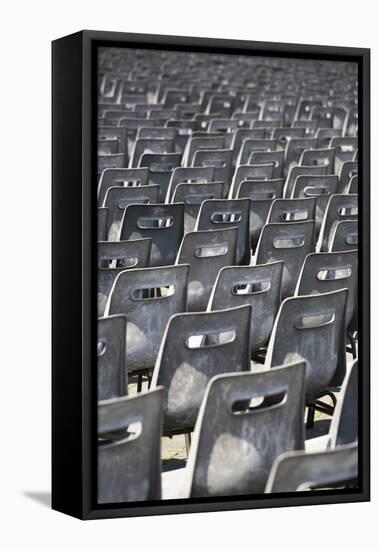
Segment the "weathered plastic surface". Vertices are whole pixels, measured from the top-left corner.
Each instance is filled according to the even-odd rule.
[[[335,149],[329,148],[323,149],[309,149],[303,151],[300,158],[300,166],[325,166],[327,174],[334,174],[334,169]]]
[[[184,204],[143,204],[145,205],[130,204],[125,210],[120,233],[120,239],[124,240],[146,238],[151,238],[152,244],[150,259],[150,265],[155,266],[172,265],[175,261],[176,256],[183,236],[184,226]]]
[[[221,150],[200,150],[195,153],[193,161],[193,166],[214,167],[214,175],[213,177],[214,181],[223,181],[226,187],[225,192],[226,196],[228,195],[232,172],[232,161],[233,151],[230,149],[223,149]]]
[[[338,193],[342,194],[346,193],[350,181],[353,176],[358,175],[358,162],[354,161],[347,161],[342,163],[340,170],[339,179]]]
[[[306,221],[304,222],[288,222],[271,224],[267,224],[263,227],[258,244],[256,254],[256,264],[263,264],[275,261],[284,261],[282,284],[282,299],[293,295],[297,282],[305,257],[310,253],[314,251],[314,221]]]
[[[165,201],[169,184],[170,182],[172,171],[181,164],[182,154],[173,152],[173,153],[160,154],[156,153],[145,153],[140,157],[139,166],[144,167],[149,169],[149,184],[156,184],[160,186],[159,202],[162,203]]]
[[[357,359],[352,365],[345,378],[333,417],[330,430],[331,446],[333,448],[337,446],[348,444],[357,441],[359,433],[358,427],[359,405],[358,398],[359,400],[358,392],[359,388],[358,375],[359,364]]]
[[[226,267],[220,270],[209,301],[208,310],[218,310],[227,307],[235,307],[247,304],[252,305],[251,314],[250,348],[252,353],[265,345],[268,341],[273,327],[274,321],[280,305],[281,285],[283,262],[277,262],[264,265]]]
[[[267,219],[267,223],[280,223],[311,220],[315,220],[316,208],[316,199],[312,197],[308,198],[298,199],[283,199],[279,198],[274,200],[271,206]]]
[[[107,233],[108,223],[108,209],[106,208],[98,208],[97,211],[97,240],[100,241],[106,241],[108,232]]]
[[[190,269],[188,283],[188,301],[187,303],[188,311],[204,311],[207,307],[210,296],[217,277],[221,268],[226,266],[235,264],[237,245],[238,229],[234,227],[227,229],[188,232],[184,237],[178,255],[176,264],[190,264]]]
[[[251,305],[245,305],[240,307],[210,312],[179,314],[171,317],[165,333],[154,371],[152,387],[163,385],[166,389],[164,400],[164,432],[168,434],[179,433],[193,429],[208,383],[215,375],[231,372],[250,371],[249,335],[251,314]]]
[[[192,497],[259,493],[263,492],[273,461],[283,452],[304,449],[304,386],[305,362],[299,362],[282,368],[253,373],[226,374],[215,377],[209,385],[201,409],[195,431],[188,461],[188,495]],[[280,402],[246,410],[246,402],[253,399],[277,396]],[[238,408],[238,403],[244,404]]]
[[[305,296],[289,297],[282,303],[277,316],[269,344],[265,363],[266,367],[274,367],[301,359],[307,361],[306,386],[307,399],[311,401],[330,386],[334,387],[342,384],[346,371],[345,332],[345,322],[347,295],[347,288],[333,292]]]
[[[157,388],[146,393],[118,399],[113,399],[101,402],[98,408],[98,430],[100,438],[98,445],[98,503],[104,503],[133,502],[133,501],[154,500],[161,498],[161,468],[160,445],[162,413],[163,388]]]
[[[321,228],[317,247],[317,251],[327,251],[330,246],[331,238],[335,229],[336,224],[341,221],[358,220],[358,195],[348,194],[337,194],[330,197]]]
[[[103,206],[104,199],[108,189],[111,187],[144,186],[148,184],[148,169],[142,168],[129,169],[127,168],[110,168],[102,172],[98,187],[98,202],[99,206]]]
[[[127,395],[128,391],[128,378],[126,362],[126,317],[123,315],[114,315],[98,319],[97,354],[97,400],[110,399]]]
[[[139,138],[135,142],[131,158],[130,165],[131,168],[135,168],[138,166],[143,166],[143,164],[139,164],[141,158],[143,154],[148,153],[162,154],[171,153],[175,153],[175,145],[173,139],[160,139]]]
[[[294,165],[289,168],[288,173],[286,177],[286,183],[284,189],[284,197],[289,198],[292,196],[293,189],[295,185],[296,179],[300,176],[304,175],[308,176],[319,175],[327,175],[327,166],[302,166]]]
[[[238,235],[236,255],[236,264],[249,264],[251,259],[250,238],[250,206],[249,199],[233,199],[231,200],[207,200],[202,203],[197,221],[196,230],[214,230],[230,228],[234,227],[238,228]]]
[[[98,304],[98,316],[103,316],[107,301],[114,282],[118,274],[125,269],[139,268],[148,267],[151,247],[151,239],[140,239],[136,240],[111,242],[98,242],[97,248],[98,258],[97,282],[98,286],[97,300]]]
[[[127,361],[129,372],[153,367],[157,356],[162,338],[168,321],[172,315],[186,311],[187,297],[187,289],[189,269],[189,265],[178,265],[174,266],[126,270],[119,274],[112,289],[106,309],[106,315],[121,313],[127,316]]]
[[[340,221],[336,223],[331,233],[329,241],[329,249],[331,252],[349,250],[355,250],[358,246],[358,220],[348,220],[346,221]]]
[[[214,167],[176,167],[172,172],[170,182],[166,199],[166,202],[172,202],[172,198],[178,185],[184,183],[208,183],[214,181],[213,177],[214,171]]]
[[[324,488],[331,488],[341,486],[358,478],[358,444],[354,443],[348,445],[344,445],[334,449],[321,452],[309,453],[302,451],[285,453],[275,461],[266,486],[265,493],[284,493],[300,491],[307,491],[311,489]]]
[[[172,200],[173,203],[184,203],[184,233],[187,233],[195,229],[197,218],[201,205],[204,200],[222,199],[224,186],[223,182],[211,182],[209,183],[184,183],[176,185]]]

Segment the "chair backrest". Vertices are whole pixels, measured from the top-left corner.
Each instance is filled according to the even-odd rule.
[[[277,456],[287,451],[304,449],[304,386],[305,362],[298,362],[286,367],[259,372],[217,375],[209,384],[198,416],[187,465],[188,472],[186,492],[190,497],[258,493],[263,492],[272,465]],[[254,400],[259,400],[260,405],[248,408],[254,404]]]
[[[338,397],[336,408],[334,412],[329,432],[331,448],[355,442],[358,440],[358,371],[359,365],[356,359],[352,364],[345,377],[340,394]]]
[[[178,265],[173,266],[138,269],[122,271],[116,279],[112,288],[107,305],[105,315],[119,313],[127,315],[127,362],[129,371],[153,367],[168,319],[174,314],[186,311],[189,265]]]
[[[267,482],[265,493],[286,493],[298,491],[306,491],[311,489],[339,487],[354,480],[358,477],[358,445],[354,443],[349,445],[344,445],[334,449],[325,451],[312,453],[301,451],[288,452],[278,457],[274,463]]]
[[[292,197],[292,192],[298,177],[301,176],[306,176],[327,175],[327,165],[315,166],[299,166],[295,165],[290,167],[286,180],[283,196],[287,198]]]
[[[341,221],[358,220],[358,195],[339,194],[331,196],[328,202],[320,232],[317,248],[318,251],[327,251],[331,245],[331,239],[337,223]]]
[[[312,149],[317,147],[317,138],[307,137],[305,138],[293,138],[288,141],[286,149],[284,169],[284,176],[286,176],[291,168],[295,165],[299,164],[300,158],[303,151],[308,149]]]
[[[274,165],[272,169],[271,176],[272,177],[268,179],[273,179],[282,178],[283,173],[284,155],[284,150],[278,151],[256,151],[252,153],[249,159],[249,165],[267,165],[272,164]],[[251,179],[250,177],[246,179]]]
[[[234,227],[238,228],[238,235],[236,255],[236,264],[244,263],[249,265],[251,256],[250,245],[250,208],[249,199],[237,199],[223,200],[207,200],[202,203],[199,213],[196,226],[196,230],[211,230],[224,229]]]
[[[189,311],[204,311],[207,307],[208,301],[214,284],[221,268],[235,263],[236,253],[238,238],[238,230],[235,226],[231,228],[216,230],[196,231],[188,233],[184,236],[178,255],[176,264],[190,264],[190,269],[188,287],[188,299],[187,306]]]
[[[306,221],[304,222],[290,222],[270,224],[266,224],[263,228],[258,242],[255,259],[255,264],[263,264],[275,261],[284,261],[282,284],[282,298],[293,295],[304,260],[307,255],[314,251],[314,221]]]
[[[330,147],[334,148],[333,141],[336,137],[337,138],[342,135],[342,129],[335,128],[331,128],[319,127],[316,133],[317,140],[318,140],[317,144],[317,148],[322,149],[320,148],[325,148]],[[335,168],[336,166],[337,157],[335,157]],[[336,170],[334,173],[338,173]]]
[[[130,204],[143,204],[152,203],[157,204],[159,201],[159,185],[144,185],[146,186],[128,187],[109,187],[104,199],[104,205],[109,209],[108,222],[108,232],[109,240],[118,240],[123,216],[126,207]]]
[[[271,336],[266,357],[266,366],[273,367],[300,359],[307,360],[306,391],[308,399],[313,399],[321,392],[331,386],[341,385],[346,372],[345,331],[345,322],[347,295],[347,288],[329,293],[290,297],[283,301],[278,313]]]
[[[355,175],[351,177],[351,178],[346,189],[347,193],[352,194],[358,194],[359,192],[359,182],[358,175]]]
[[[169,184],[173,170],[180,165],[182,156],[181,153],[171,153],[163,154],[145,153],[141,156],[139,165],[149,169],[149,183],[159,185],[160,189],[159,200],[162,204],[165,201]]]
[[[132,204],[126,207],[121,227],[120,238],[122,240],[145,238],[151,238],[152,242],[150,261],[150,266],[167,265],[173,264],[183,236],[184,226],[184,204],[159,204],[155,205],[145,204]]]
[[[140,165],[139,163],[142,156],[147,153],[162,154],[171,153],[175,153],[175,144],[173,139],[147,139],[140,138],[135,141],[135,143],[130,163],[131,169]]]
[[[253,152],[275,151],[277,146],[276,140],[268,139],[247,139],[243,142],[238,159],[238,165],[244,165],[248,164],[248,162]]]
[[[235,133],[232,145],[233,149],[233,163],[236,163],[240,153],[243,144],[245,140],[250,139],[264,139],[265,135],[265,130],[263,129],[239,128]]]
[[[308,198],[296,199],[284,199],[278,198],[273,201],[267,218],[267,223],[280,223],[302,221],[311,220],[315,220],[316,206],[316,200],[313,196]]]
[[[107,240],[108,234],[108,212],[109,212],[108,208],[102,207],[97,209],[97,240],[99,241],[103,241]]]
[[[224,186],[223,182],[211,182],[209,183],[188,183],[178,184],[175,189],[172,199],[172,203],[184,203],[184,234],[194,230],[201,205],[204,200],[221,199],[223,198],[223,190]]]
[[[102,175],[103,170],[110,168],[121,168],[125,166],[125,157],[124,153],[118,153],[114,154],[97,154],[97,173]]]
[[[232,198],[238,197],[236,196],[240,194],[240,189],[243,182],[248,181],[281,181],[279,180],[273,180],[273,178],[260,177],[259,174],[260,172],[258,171],[256,166],[246,165],[241,165],[236,168],[231,188],[229,193],[229,197]]]
[[[172,198],[174,195],[177,185],[184,183],[208,183],[214,181],[213,177],[214,171],[214,167],[178,167],[173,170],[171,177],[166,199],[166,202],[172,202]]]
[[[126,317],[123,315],[113,315],[108,317],[99,318],[97,325],[98,330],[97,337],[97,398],[99,401],[127,395],[128,391],[128,379],[126,361]]]
[[[325,149],[317,149],[303,150],[300,159],[299,164],[302,166],[326,166],[326,174],[334,174],[334,165],[335,149],[327,148]]]
[[[103,171],[98,186],[98,205],[103,206],[105,196],[109,187],[115,187],[144,186],[148,184],[148,180],[149,174],[148,169],[142,168],[131,169],[125,168],[110,168]]]
[[[286,148],[288,143],[291,139],[298,138],[305,138],[305,127],[300,127],[284,128],[278,127],[273,129],[273,133],[272,134],[273,138],[277,140],[277,148],[284,151]]]
[[[209,137],[208,138],[206,134],[204,137],[192,137],[187,143],[187,148],[184,154],[184,161],[186,166],[190,167],[193,163],[194,157],[197,151],[204,150],[210,150],[215,149],[219,150],[225,148],[225,140],[222,135],[215,137]]]
[[[140,239],[134,241],[98,242],[97,252],[98,256],[98,262],[97,281],[98,289],[97,293],[98,309],[98,316],[103,316],[111,289],[118,274],[125,269],[140,268],[148,267],[151,247],[151,239]]]
[[[231,182],[232,168],[232,159],[233,151],[230,149],[223,149],[221,150],[200,150],[195,153],[193,162],[193,166],[210,167],[214,167],[214,172],[213,181],[223,181],[225,185],[225,196],[228,195]]]
[[[169,320],[158,356],[153,375],[152,386],[161,385],[166,388],[164,403],[164,433],[170,434],[193,430],[196,420],[208,383],[215,375],[230,372],[250,371],[250,356],[249,339],[251,312],[251,306],[246,305],[239,307],[210,312],[176,314]]]
[[[336,223],[330,237],[329,244],[329,251],[333,252],[337,251],[350,250],[355,250],[358,246],[358,220],[349,220],[345,221],[340,221]]]
[[[271,264],[250,266],[229,266],[220,270],[209,301],[208,310],[218,310],[227,307],[235,307],[249,303],[252,307],[252,314],[250,338],[250,345],[252,354],[268,342],[280,303],[283,262],[276,262]]]
[[[294,295],[305,295],[330,292],[344,288],[348,288],[348,293],[346,313],[346,326],[350,325],[357,303],[358,279],[358,251],[355,250],[340,252],[313,253],[308,255],[305,260],[300,274],[296,290]]]
[[[98,468],[97,472],[98,486],[98,503],[130,502],[148,500],[157,500],[161,498],[161,445],[160,441],[161,435],[163,388],[158,388],[145,393],[123,398],[107,400],[100,403],[98,409],[98,430],[99,434],[98,449]]]
[[[354,154],[358,147],[358,137],[351,137],[345,136],[343,137],[334,137],[331,141],[330,147],[335,148],[335,167],[334,174],[340,174],[341,172],[342,164],[347,161],[352,161],[354,158]]]
[[[352,177],[358,175],[358,161],[346,161],[341,164],[341,169],[339,174],[339,178],[338,193],[342,194],[347,192],[350,181]]]

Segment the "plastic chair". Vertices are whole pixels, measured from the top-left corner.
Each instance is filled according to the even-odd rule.
[[[358,248],[358,220],[351,220],[349,221],[340,221],[336,223],[330,237],[329,251],[334,252],[348,250],[353,250]]]
[[[302,166],[326,166],[326,174],[333,174],[334,168],[335,149],[328,148],[326,149],[321,149],[303,150],[300,159],[299,164]]]
[[[358,165],[357,161],[346,161],[341,164],[340,176],[339,181],[338,190],[337,192],[341,194],[347,193],[349,184],[353,176],[358,176]]]
[[[230,200],[207,200],[202,203],[198,217],[196,226],[196,230],[214,230],[234,227],[238,227],[238,236],[236,254],[236,264],[244,263],[249,264],[251,259],[250,240],[250,231],[249,227],[250,219],[250,208],[249,199],[232,199]]]
[[[125,270],[119,274],[112,288],[105,313],[106,316],[113,314],[124,314],[127,318],[127,363],[129,372],[148,369],[153,367],[158,353],[160,344],[169,318],[176,313],[186,311],[189,265],[177,265],[175,266]]]
[[[215,375],[231,372],[250,371],[249,334],[250,330],[251,308],[248,304],[243,306],[214,312],[188,313],[173,315],[167,326],[153,374],[152,387],[163,385],[166,389],[164,400],[164,434],[170,435],[193,431],[198,414],[208,383]]]
[[[98,256],[98,266],[97,279],[98,291],[97,295],[98,309],[98,316],[103,316],[108,298],[114,282],[118,274],[125,269],[148,267],[151,247],[151,239],[139,239],[141,240],[129,241],[105,242],[98,242],[97,250]]]
[[[225,140],[223,136],[213,137],[209,137],[206,135],[203,137],[192,137],[187,143],[187,148],[183,155],[184,159],[183,161],[185,165],[189,167],[193,165],[194,157],[197,151],[204,150],[213,150],[211,149],[219,150],[224,149],[225,145]]]
[[[280,223],[302,221],[311,220],[315,220],[316,206],[316,200],[313,196],[308,198],[294,199],[295,198],[285,199],[280,198],[273,200],[270,210],[267,217],[267,223]]]
[[[301,155],[303,151],[310,149],[315,149],[317,146],[317,138],[293,138],[288,141],[285,155],[284,174],[286,177],[291,167],[299,164]]]
[[[108,234],[108,208],[97,208],[97,240],[99,241],[103,241],[107,240]]]
[[[358,220],[358,195],[353,195],[337,194],[330,197],[321,228],[317,247],[316,251],[327,251],[331,245],[331,240],[334,233],[336,224],[341,221]]]
[[[128,391],[128,379],[126,363],[126,317],[123,315],[112,315],[114,316],[105,317],[98,319],[97,348],[97,399],[100,401],[106,399],[110,399],[127,395]]]
[[[120,240],[125,240],[143,238],[151,238],[152,242],[150,261],[150,266],[167,265],[173,264],[183,236],[184,220],[184,204],[172,204],[168,205],[160,204],[155,205],[149,204],[130,204],[125,210],[120,233]]]
[[[98,187],[98,205],[103,206],[105,196],[109,187],[115,187],[144,186],[148,184],[148,180],[149,174],[148,169],[131,169],[124,168],[120,169],[110,169],[104,170],[101,176]]]
[[[253,152],[271,152],[276,150],[276,146],[277,144],[276,140],[268,139],[247,139],[243,142],[238,159],[238,165],[244,165],[248,164],[250,158]]]
[[[247,304],[251,304],[252,310],[250,341],[251,354],[266,345],[269,339],[277,312],[280,304],[283,261],[264,265],[248,266],[235,266],[225,267],[221,269],[215,283],[208,305],[208,310],[218,310],[227,307],[235,307]]]
[[[346,192],[349,194],[358,194],[359,192],[359,186],[358,175],[353,175],[355,176],[352,176],[347,187],[346,188]]]
[[[140,166],[143,166],[149,169],[149,184],[157,184],[160,188],[160,192],[159,199],[162,204],[165,200],[173,169],[180,166],[182,154],[178,153],[156,154],[144,153],[140,159]]]
[[[261,372],[217,375],[209,384],[198,417],[186,468],[172,472],[168,472],[162,476],[163,498],[204,497],[263,493],[273,462],[278,456],[287,451],[300,450],[304,449],[304,386],[305,362],[299,362],[285,367]],[[275,398],[275,404],[266,403],[264,398]],[[248,402],[253,406],[259,397],[259,405],[249,407]],[[266,437],[270,433],[275,433],[275,437]]]
[[[284,151],[283,150],[279,151],[266,151],[262,152],[258,151],[252,153],[249,159],[249,165],[268,165],[273,164],[272,172],[270,177],[266,176],[269,179],[275,179],[282,178],[283,173],[284,157]]]
[[[106,503],[131,502],[147,500],[157,500],[161,498],[161,446],[160,442],[162,415],[163,388],[158,388],[153,391],[133,396],[107,400],[100,403],[98,409],[98,429],[99,433],[97,479],[98,490],[97,499],[100,504]]]
[[[238,234],[238,228],[234,227],[228,229],[214,230],[198,231],[187,233],[184,237],[178,253],[177,264],[190,264],[190,270],[188,284],[188,302],[187,306],[189,311],[204,311],[207,307],[208,301],[212,291],[213,286],[221,268],[235,263]]]
[[[130,168],[134,168],[138,166],[145,166],[142,164],[140,164],[141,157],[147,153],[159,154],[174,153],[175,151],[175,145],[173,139],[136,139],[134,147],[131,157]]]
[[[177,185],[187,183],[208,183],[214,181],[213,177],[214,171],[214,167],[178,167],[173,170],[171,177],[170,182],[167,193],[166,202],[172,202],[172,198],[174,195]]]
[[[340,174],[341,172],[342,166],[344,162],[353,161],[355,152],[358,147],[358,138],[354,137],[343,137],[334,137],[331,141],[330,146],[335,149],[335,157],[334,174]]]
[[[204,200],[221,199],[223,198],[223,182],[213,182],[209,183],[185,183],[177,185],[172,200],[173,203],[184,203],[184,234],[194,230],[201,205]]]
[[[315,135],[318,141],[317,146],[318,149],[328,148],[329,147],[333,148],[336,146],[333,145],[334,139],[342,136],[342,129],[332,128],[321,128],[319,127]],[[333,173],[338,173],[335,169]]]
[[[304,222],[290,222],[267,224],[263,227],[257,247],[255,258],[255,264],[263,264],[275,261],[284,261],[282,284],[282,299],[293,295],[297,282],[305,257],[310,253],[314,251],[314,221],[306,221]]]
[[[228,149],[224,149],[222,150],[200,150],[195,153],[193,162],[193,166],[214,167],[213,181],[222,181],[225,185],[225,196],[228,195],[232,172],[232,159],[233,151]]]
[[[325,165],[323,166],[292,166],[289,171],[287,177],[283,196],[287,198],[291,198],[296,181],[298,177],[303,176],[325,176],[327,172],[327,166]]]

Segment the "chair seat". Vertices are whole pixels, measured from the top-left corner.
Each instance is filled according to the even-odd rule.
[[[189,495],[185,494],[185,481],[187,473],[187,468],[180,468],[178,469],[162,473],[162,499],[166,500],[169,499],[187,498]]]

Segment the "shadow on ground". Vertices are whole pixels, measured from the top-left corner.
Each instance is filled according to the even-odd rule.
[[[43,506],[47,507],[51,507],[51,493],[46,491],[24,491],[22,494],[26,497],[31,499]]]

